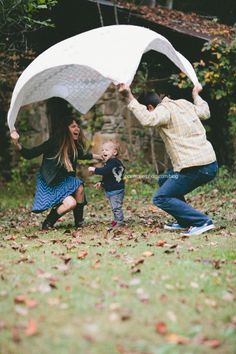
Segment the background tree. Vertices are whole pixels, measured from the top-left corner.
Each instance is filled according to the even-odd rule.
[[[35,56],[32,46],[28,41],[29,33],[36,31],[45,26],[53,26],[50,19],[44,18],[45,14],[45,11],[56,5],[57,0],[0,0],[0,64],[1,68],[0,77],[0,129],[1,133],[0,146],[0,168],[4,177],[8,177],[8,173],[11,159],[9,153],[9,140],[7,135],[8,131],[6,120],[7,112],[9,107],[11,95],[15,84],[23,69],[32,61]]]

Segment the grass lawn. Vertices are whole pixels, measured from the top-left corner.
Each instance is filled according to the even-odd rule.
[[[212,215],[217,229],[197,237],[187,238],[176,232],[172,233],[163,230],[163,224],[171,219],[163,212],[152,206],[151,198],[156,186],[155,181],[141,181],[127,180],[127,190],[125,202],[126,227],[108,232],[111,219],[111,212],[101,191],[87,187],[90,203],[86,209],[86,224],[80,232],[74,232],[71,214],[59,221],[55,230],[48,232],[41,231],[40,226],[45,215],[35,215],[30,213],[32,198],[32,187],[17,186],[18,190],[6,186],[1,190],[0,213],[0,354],[7,354],[68,354],[156,354],[203,353],[231,354],[236,353],[236,203],[236,180],[222,172],[216,181],[192,193],[188,198],[194,206]]]

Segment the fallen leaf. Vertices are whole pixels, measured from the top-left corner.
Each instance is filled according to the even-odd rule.
[[[235,298],[233,293],[229,292],[230,291],[225,291],[222,297],[222,299],[229,302],[233,302]]]
[[[71,268],[71,267],[70,263],[64,264],[65,263],[60,263],[62,264],[59,264],[53,267],[54,268],[60,271],[61,272],[67,273]]]
[[[49,298],[47,301],[47,303],[51,306],[55,306],[60,304],[60,299],[57,297],[53,298]]]
[[[140,301],[144,303],[148,303],[149,301],[149,294],[142,288],[138,288],[136,291],[137,294]]]
[[[27,326],[25,330],[25,335],[28,336],[33,336],[37,334],[38,333],[37,324],[35,320],[31,319],[29,319]]]
[[[161,321],[155,324],[155,331],[160,334],[163,335],[165,335],[167,332],[167,326],[165,322]]]
[[[81,251],[80,253],[79,251],[77,258],[79,259],[83,259],[87,257],[88,253],[87,251]]]
[[[25,303],[26,299],[26,296],[24,295],[18,295],[14,298],[14,302],[18,304],[21,303]]]
[[[120,344],[119,343],[116,347],[117,352],[121,354],[127,353],[126,352],[126,350],[123,345]]]
[[[219,347],[221,346],[221,342],[217,339],[208,339],[204,341],[204,344],[208,346],[209,347],[214,349]]]
[[[178,244],[173,244],[169,246],[170,249],[174,249],[178,247]]]
[[[188,250],[190,252],[192,252],[196,250],[194,247],[189,247]]]
[[[157,247],[163,247],[166,243],[166,241],[164,240],[158,240],[158,242],[156,244]]]
[[[147,251],[143,253],[144,258],[145,257],[149,257],[154,256],[154,253],[150,251]]]
[[[110,316],[108,317],[110,321],[118,321],[119,320],[119,316],[117,312],[112,312],[108,315]]]
[[[177,322],[177,318],[174,312],[170,311],[166,311],[168,312],[166,313],[167,317],[173,322],[176,323]]]
[[[19,315],[23,316],[27,316],[28,314],[28,309],[20,305],[16,305],[15,308],[16,313]]]
[[[44,283],[43,283],[39,285],[38,288],[39,292],[43,293],[44,294],[48,293],[52,290],[50,286],[48,284]]]
[[[234,315],[231,319],[231,323],[235,325],[236,325],[236,315]]]
[[[98,258],[97,260],[95,260],[92,266],[91,267],[91,268],[96,269],[100,268],[101,266],[101,262]]]
[[[26,299],[25,304],[28,308],[33,308],[37,306],[38,304],[38,302],[36,300],[32,299]]]
[[[155,213],[159,212],[159,209],[155,206],[151,205],[148,207],[148,211]]]
[[[164,251],[165,254],[169,254],[174,253],[174,250],[172,249],[168,249]]]
[[[132,286],[136,286],[140,284],[141,282],[142,281],[138,278],[134,278],[130,280],[129,285]]]
[[[17,343],[21,341],[20,334],[19,336],[19,331],[18,327],[15,326],[13,327],[11,332],[13,341]]]
[[[166,336],[168,342],[176,344],[182,344],[180,345],[188,344],[189,342],[189,338],[182,336],[179,335],[174,333],[171,333]]]
[[[34,263],[34,260],[32,259],[28,256],[22,256],[17,260],[15,262],[16,264],[25,263]]]
[[[131,319],[131,313],[130,313],[127,311],[126,313],[122,313],[120,318],[121,320],[122,321],[126,321]]]
[[[81,230],[77,230],[72,232],[72,236],[73,238],[77,238],[81,237],[82,233],[82,231]]]
[[[140,257],[142,258],[139,258],[133,261],[133,263],[131,267],[132,269],[136,267],[136,266],[144,263],[144,258]]]
[[[134,267],[131,271],[132,274],[139,273],[141,272],[141,269],[140,268]]]
[[[121,306],[121,304],[116,302],[117,303],[111,303],[109,307],[110,310],[112,311],[116,311],[120,310]]]
[[[0,332],[1,330],[6,328],[6,325],[4,320],[0,320]]]
[[[38,304],[36,300],[27,298],[25,295],[19,295],[14,298],[14,302],[17,304],[25,304],[28,308],[32,308],[36,306],[38,305],[36,304]]]
[[[14,240],[18,237],[14,235],[9,235],[3,238],[3,239],[7,241],[10,240]]]
[[[39,278],[49,279],[53,278],[53,275],[51,273],[47,272],[45,272],[41,269],[37,269],[37,274]]]
[[[160,301],[164,302],[165,304],[168,300],[168,296],[165,294],[161,294],[160,297]]]
[[[194,282],[191,282],[190,285],[191,287],[197,289],[195,288],[199,288],[199,287],[198,283]]]
[[[206,304],[213,307],[217,307],[217,305],[216,301],[212,299],[207,298],[204,300],[205,304]]]

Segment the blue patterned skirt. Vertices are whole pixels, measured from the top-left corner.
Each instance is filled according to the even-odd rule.
[[[78,178],[73,176],[69,176],[54,186],[48,186],[39,173],[36,180],[36,191],[32,209],[32,212],[37,213],[42,212],[59,204],[67,197],[73,194],[77,189],[83,182]]]

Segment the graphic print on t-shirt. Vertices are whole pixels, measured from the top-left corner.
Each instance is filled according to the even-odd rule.
[[[118,183],[122,180],[122,176],[124,171],[124,167],[122,166],[118,167],[114,167],[112,170],[112,172],[115,178]]]

